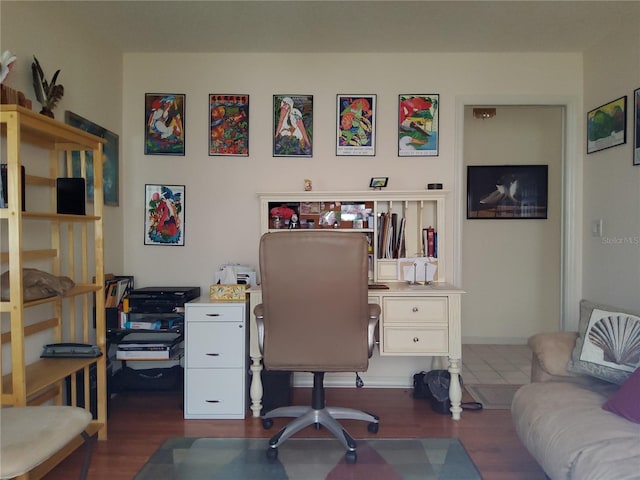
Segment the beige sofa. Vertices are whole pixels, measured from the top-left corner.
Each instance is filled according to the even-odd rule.
[[[576,342],[577,333],[567,332],[534,335],[528,341],[533,353],[531,384],[521,387],[514,396],[511,411],[517,433],[524,445],[552,480],[568,479],[583,480],[607,480],[640,479],[640,425],[602,409],[602,404],[620,387],[586,376],[569,372],[566,367]]]

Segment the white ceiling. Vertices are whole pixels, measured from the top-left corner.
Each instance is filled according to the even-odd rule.
[[[52,19],[60,14],[86,34],[91,31],[102,40],[122,52],[532,52],[581,52],[602,39],[612,29],[621,28],[623,18],[636,18],[640,32],[640,1],[553,1],[549,0],[521,1],[432,1],[428,0],[356,1],[271,0],[255,1],[244,0],[226,1],[213,0],[187,1],[154,0],[134,1],[48,1],[34,2],[40,8],[49,9]]]

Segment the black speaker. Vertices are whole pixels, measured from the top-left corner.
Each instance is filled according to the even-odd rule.
[[[67,214],[86,215],[85,204],[85,178],[56,178],[57,207],[57,214]]]
[[[2,205],[0,205],[1,208],[6,208],[8,205],[7,175],[7,164],[3,163],[4,164],[0,164],[0,171],[2,190]],[[21,164],[21,186],[20,184],[21,191],[22,211],[25,211],[25,167]]]

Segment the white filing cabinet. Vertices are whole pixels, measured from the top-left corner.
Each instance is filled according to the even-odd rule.
[[[213,303],[202,301],[195,301],[185,304],[185,362],[184,419],[244,419],[247,406],[247,344],[248,340],[247,325],[247,307],[245,303]]]

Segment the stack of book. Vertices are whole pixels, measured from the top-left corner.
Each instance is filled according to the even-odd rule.
[[[116,355],[116,360],[163,360],[173,358],[181,349],[183,337],[181,333],[163,332],[159,332],[151,335],[143,333],[131,333],[125,336],[118,344]]]

